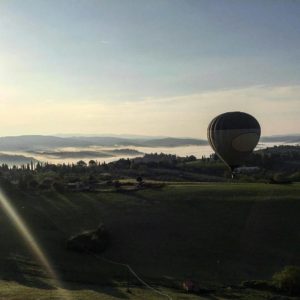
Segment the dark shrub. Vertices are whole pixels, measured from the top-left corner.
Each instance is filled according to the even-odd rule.
[[[275,291],[276,289],[272,283],[273,282],[262,280],[251,280],[249,281],[243,281],[241,284],[242,287],[244,288],[248,288],[257,290],[268,291]]]
[[[84,252],[89,253],[100,253],[104,251],[107,247],[109,243],[109,235],[102,224],[100,224],[98,228],[94,230],[91,230],[85,231],[69,238],[67,242],[67,249],[72,251],[84,253]]]
[[[118,189],[121,187],[121,184],[119,180],[115,180],[113,183],[115,188]]]
[[[293,182],[283,173],[275,173],[271,179],[270,177],[270,183],[273,184],[290,184]]]
[[[30,184],[28,184],[30,189],[35,190],[37,189],[39,184],[36,180],[32,179],[29,183]]]
[[[285,292],[286,292],[291,295],[300,295],[300,267],[292,266],[286,266],[283,270],[279,272],[274,274],[272,279],[274,284],[280,291]]]
[[[65,191],[65,187],[63,183],[59,182],[54,182],[52,186],[53,186],[53,189],[57,191],[58,192],[64,193],[63,192]]]

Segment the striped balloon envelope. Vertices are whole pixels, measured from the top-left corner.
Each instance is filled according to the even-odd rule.
[[[217,155],[230,167],[231,171],[242,165],[257,145],[260,138],[261,130],[259,123],[254,117],[249,114],[242,112],[227,112],[216,117],[209,123],[207,135],[209,143]]]

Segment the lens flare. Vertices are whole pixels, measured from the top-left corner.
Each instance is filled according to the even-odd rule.
[[[55,287],[60,295],[62,299],[71,300],[72,298],[69,292],[65,289],[63,289],[63,286],[60,280],[58,275],[53,268],[50,263],[48,259],[42,250],[42,249],[24,221],[10,202],[4,192],[0,190],[0,203],[3,209],[14,225],[17,230],[20,234],[24,240],[35,257],[39,262],[45,269],[49,276],[53,279],[55,283]]]

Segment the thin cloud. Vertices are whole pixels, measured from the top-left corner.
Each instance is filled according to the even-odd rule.
[[[115,102],[108,99],[96,101],[71,100],[60,102],[54,99],[50,101],[44,100],[28,100],[24,101],[16,100],[0,102],[1,135],[28,134],[35,133],[48,134],[54,132],[75,132],[89,134],[99,134],[104,132],[132,134],[174,136],[188,136],[205,138],[207,125],[213,117],[223,112],[239,110],[248,112],[256,117],[262,125],[263,135],[291,133],[296,133],[300,127],[299,117],[300,113],[300,86],[258,86],[236,89],[214,91],[182,96],[163,98],[150,98],[140,101],[124,101]]]

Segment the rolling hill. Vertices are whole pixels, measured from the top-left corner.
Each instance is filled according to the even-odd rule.
[[[111,147],[116,146],[133,146],[156,147],[172,147],[188,145],[207,145],[206,141],[197,139],[175,138],[147,139],[134,139],[114,137],[58,137],[54,136],[32,135],[26,135],[22,136],[0,137],[0,151],[17,151],[42,150],[69,147],[78,147],[101,146]]]

